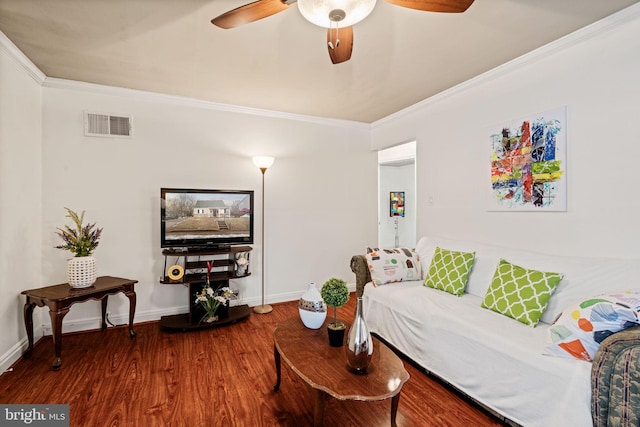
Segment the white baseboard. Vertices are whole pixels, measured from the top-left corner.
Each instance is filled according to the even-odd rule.
[[[4,374],[8,370],[9,370],[14,363],[20,359],[28,347],[28,339],[25,335],[20,341],[15,344],[6,352],[0,356],[0,375]],[[41,326],[34,326],[34,343],[38,341],[44,334]]]

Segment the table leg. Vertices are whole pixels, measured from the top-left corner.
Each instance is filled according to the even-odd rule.
[[[108,295],[106,295],[101,301],[101,306],[102,322],[101,327],[103,330],[107,329],[106,318],[107,307],[108,299]]]
[[[316,391],[314,410],[314,427],[321,427],[323,424],[323,417],[327,396],[325,392],[316,388],[315,393]]]
[[[133,329],[133,325],[136,305],[136,295],[134,291],[129,291],[131,292],[125,292],[125,294],[129,299],[130,303],[129,316],[129,332],[131,339],[136,339],[136,334]]]
[[[62,344],[61,340],[62,332],[62,323],[64,316],[68,313],[69,309],[68,307],[57,310],[50,310],[49,312],[51,320],[53,340],[54,341],[55,357],[52,369],[56,371],[60,369],[61,363],[61,352]]]
[[[25,325],[26,330],[28,338],[28,347],[24,355],[25,358],[29,358],[33,349],[34,340],[33,323],[33,312],[36,305],[30,301],[29,297],[27,297],[27,301],[25,304],[23,312]]]
[[[396,419],[397,411],[399,403],[400,397],[400,392],[397,392],[399,393],[392,397],[391,404],[391,426],[393,427],[397,426]]]
[[[281,357],[279,351],[278,351],[276,346],[274,344],[274,355],[275,365],[276,369],[277,381],[274,387],[274,391],[278,391],[280,386],[281,380]]]

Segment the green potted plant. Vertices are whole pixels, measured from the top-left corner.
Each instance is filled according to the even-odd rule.
[[[54,247],[60,249],[67,250],[74,254],[74,258],[69,259],[67,264],[68,282],[71,287],[78,288],[82,288],[92,286],[96,279],[96,261],[92,254],[98,245],[100,237],[102,232],[102,228],[97,228],[95,223],[84,225],[84,211],[79,215],[69,208],[65,208],[68,213],[66,217],[71,219],[75,225],[75,229],[67,225],[62,228],[58,228],[56,233],[65,243]]]
[[[345,323],[337,321],[337,308],[346,304],[349,299],[349,291],[346,283],[343,279],[331,278],[323,284],[321,291],[321,295],[324,301],[327,306],[333,307],[334,311],[334,315],[333,322],[331,322],[327,325],[330,345],[334,347],[342,347],[344,340],[344,335],[346,327]]]

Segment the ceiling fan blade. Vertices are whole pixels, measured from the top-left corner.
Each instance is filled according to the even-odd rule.
[[[327,29],[327,38],[328,50],[332,63],[335,64],[341,63],[350,60],[353,46],[353,30],[351,26],[340,28],[339,29],[333,28]]]
[[[398,6],[423,11],[434,12],[457,13],[465,12],[475,0],[386,0],[387,2]]]
[[[285,2],[281,0],[259,0],[239,7],[222,14],[211,20],[211,23],[221,28],[228,29],[265,18],[285,10],[296,2],[290,1]]]

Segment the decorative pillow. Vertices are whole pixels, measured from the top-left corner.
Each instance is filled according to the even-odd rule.
[[[547,343],[543,354],[592,361],[594,356],[602,341],[610,335],[632,326],[640,325],[640,291],[598,296],[584,301],[577,305],[564,310],[549,329]]]
[[[545,272],[527,269],[510,263],[501,258],[494,274],[492,282],[481,304],[482,307],[487,308],[515,319],[525,324],[535,327],[547,306],[549,299],[557,286],[563,278],[563,274],[550,272]]]
[[[426,286],[444,291],[459,296],[463,294],[466,286],[467,280],[475,258],[475,252],[458,252],[436,247],[424,284]]]
[[[367,262],[374,286],[400,281],[421,280],[421,275],[420,262],[417,254],[414,250],[407,248],[381,249],[376,248],[372,249],[368,248],[368,252],[366,255]]]

